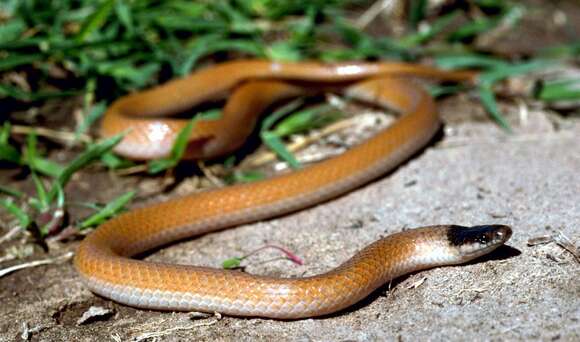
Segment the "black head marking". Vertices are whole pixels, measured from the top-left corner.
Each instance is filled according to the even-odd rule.
[[[468,227],[453,225],[449,227],[447,234],[448,239],[452,245],[457,246],[477,242],[485,245],[491,242],[505,242],[511,235],[511,230],[509,227],[502,225],[487,225]]]

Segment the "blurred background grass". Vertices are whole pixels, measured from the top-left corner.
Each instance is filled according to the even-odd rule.
[[[32,0],[3,0],[0,4],[0,71],[3,75],[19,73],[20,78],[4,77],[0,85],[0,97],[32,101],[83,93],[98,93],[98,98],[113,99],[127,92],[187,74],[209,58],[219,61],[237,57],[252,57],[288,61],[315,59],[326,61],[388,59],[415,61],[425,57],[462,56],[464,60],[446,63],[446,67],[471,66],[475,58],[481,58],[480,66],[490,66],[498,61],[483,59],[489,53],[477,49],[473,43],[479,37],[494,30],[516,27],[525,15],[527,8],[518,2],[493,0],[449,1],[435,7],[436,1],[416,0],[407,2],[389,1],[372,2],[356,0],[310,1],[282,0],[189,1],[185,0],[154,1],[148,0],[66,0],[54,1]],[[577,53],[580,46],[571,44],[569,54]],[[390,19],[381,15],[389,12]]]

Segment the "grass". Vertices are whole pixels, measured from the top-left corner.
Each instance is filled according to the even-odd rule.
[[[42,238],[62,228],[65,205],[65,194],[64,189],[75,173],[96,161],[121,141],[122,136],[115,136],[90,145],[65,166],[49,162],[38,154],[36,134],[32,133],[28,135],[24,153],[19,153],[17,149],[9,144],[5,144],[15,152],[21,164],[28,167],[34,184],[35,195],[26,195],[8,187],[3,187],[3,192],[10,197],[0,199],[0,205],[10,212],[16,219],[21,228],[31,230]],[[97,212],[89,217],[79,222],[79,227],[84,228],[101,223],[107,218],[117,213],[133,196],[135,192],[129,192],[101,208],[97,208]],[[50,180],[48,188],[46,181],[38,176],[39,169]],[[17,206],[15,199],[19,200],[22,204]],[[37,167],[45,164],[49,166]]]
[[[475,88],[483,106],[502,129],[510,133],[511,128],[498,108],[494,86],[504,79],[542,69],[551,62],[577,57],[580,50],[578,43],[547,48],[523,61],[490,56],[477,50],[471,43],[480,36],[499,28],[515,27],[526,14],[525,9],[516,2],[493,0],[474,0],[469,8],[451,8],[437,17],[430,14],[427,0],[410,0],[404,34],[394,37],[370,35],[352,20],[352,8],[369,9],[369,2],[340,0],[303,2],[294,0],[233,0],[203,1],[175,0],[162,1],[146,0],[67,0],[55,1],[33,0],[5,0],[0,3],[0,76],[0,103],[39,107],[48,102],[74,97],[81,98],[81,120],[74,130],[73,145],[77,147],[78,156],[64,165],[46,157],[33,126],[24,143],[13,138],[12,117],[4,118],[0,133],[0,162],[28,172],[36,194],[28,195],[5,185],[0,186],[0,205],[13,215],[19,226],[36,231],[42,238],[62,228],[62,212],[66,210],[66,186],[74,174],[93,163],[113,169],[135,165],[109,152],[121,137],[116,137],[103,141],[83,140],[111,102],[124,94],[188,74],[209,60],[220,61],[241,56],[287,61],[314,59],[325,61],[384,59],[419,62],[423,59],[432,59],[443,69],[475,68],[483,71]],[[339,118],[341,114],[327,105],[305,108],[299,100],[267,116],[261,125],[260,136],[263,142],[295,169],[301,165],[285,147],[284,139],[290,135],[317,128]],[[534,94],[540,101],[579,100],[577,80],[557,79],[538,85]],[[134,197],[134,192],[127,192],[104,206],[91,205],[95,212],[89,217],[72,222],[76,227],[85,228],[97,225],[120,211]],[[192,119],[179,137],[169,158],[150,162],[146,168],[153,175],[176,166],[185,150],[187,138],[196,119]],[[256,172],[243,173],[233,172],[229,180],[233,182],[253,181],[264,177]],[[433,95],[441,96],[467,90],[468,86],[445,86],[432,88]],[[226,160],[226,166],[235,164],[233,157]],[[214,109],[209,115],[220,115]]]

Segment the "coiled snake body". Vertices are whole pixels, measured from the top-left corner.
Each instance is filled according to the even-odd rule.
[[[414,229],[392,235],[372,243],[340,266],[324,274],[302,278],[276,278],[202,267],[146,262],[129,257],[173,241],[296,211],[343,194],[388,172],[421,148],[430,140],[440,125],[432,98],[418,86],[402,77],[410,75],[457,81],[471,80],[474,73],[442,71],[424,66],[396,63],[348,63],[331,65],[314,63],[285,63],[251,60],[224,63],[150,90],[121,98],[112,105],[103,119],[102,132],[106,137],[132,128],[116,149],[117,153],[136,159],[149,159],[168,155],[177,133],[184,127],[186,120],[151,118],[180,112],[203,102],[229,96],[220,120],[196,122],[186,153],[187,158],[210,158],[225,154],[239,147],[253,128],[259,114],[275,101],[312,93],[316,89],[333,89],[341,86],[347,96],[395,109],[403,115],[395,123],[372,138],[337,157],[297,171],[263,181],[204,192],[127,212],[105,223],[83,241],[76,254],[75,265],[83,280],[92,291],[124,304],[151,309],[217,312],[231,315],[282,318],[298,318],[324,315],[348,307],[391,279],[415,271],[436,266],[463,263],[494,250],[510,238],[510,227],[496,225],[472,227],[436,226]]]

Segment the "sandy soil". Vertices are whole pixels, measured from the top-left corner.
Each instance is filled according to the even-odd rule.
[[[464,266],[440,268],[417,273],[386,285],[363,302],[348,310],[329,317],[291,321],[210,317],[193,319],[186,313],[166,313],[138,310],[113,303],[92,294],[81,285],[70,261],[24,270],[0,279],[0,341],[20,340],[28,330],[27,339],[43,341],[72,340],[138,340],[152,333],[163,335],[157,340],[278,340],[331,341],[354,340],[547,340],[576,341],[580,339],[580,307],[579,264],[570,253],[554,242],[529,246],[529,239],[563,234],[577,243],[579,237],[580,207],[580,119],[554,119],[542,112],[530,110],[525,117],[517,116],[517,108],[506,108],[517,133],[509,137],[487,120],[479,120],[483,114],[469,99],[462,104],[443,102],[440,107],[447,124],[443,136],[422,153],[389,175],[339,199],[290,216],[240,227],[169,247],[151,255],[149,259],[219,267],[222,260],[246,253],[268,242],[286,246],[305,260],[305,265],[297,266],[285,260],[270,260],[279,256],[275,252],[260,254],[251,259],[247,272],[292,277],[321,273],[339,264],[364,245],[384,235],[410,227],[450,223],[468,225],[499,223],[511,225],[515,231],[509,246],[480,261]],[[76,322],[91,305],[111,309],[111,314],[81,325]],[[50,255],[54,257],[75,249],[76,242],[51,247]],[[43,253],[36,253],[28,259],[47,258]]]

